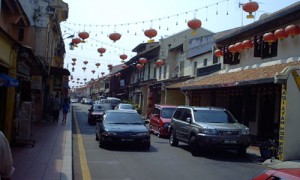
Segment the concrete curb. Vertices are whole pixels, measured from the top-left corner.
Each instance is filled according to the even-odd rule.
[[[68,112],[66,127],[64,133],[64,146],[63,155],[62,170],[60,178],[62,180],[71,180],[73,179],[72,174],[72,121],[73,111],[73,107],[71,104],[70,110],[69,114]]]

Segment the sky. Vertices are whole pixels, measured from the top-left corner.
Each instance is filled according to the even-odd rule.
[[[144,35],[144,30],[154,28],[157,32],[157,36],[153,38],[156,41],[162,38],[167,37],[188,29],[187,22],[195,17],[203,22],[201,27],[216,33],[222,31],[246,25],[259,19],[262,14],[275,12],[298,1],[296,0],[264,0],[256,1],[259,5],[259,9],[254,13],[255,19],[246,19],[247,13],[242,10],[241,4],[248,2],[248,0],[150,0],[105,0],[62,0],[69,5],[69,12],[68,19],[61,23],[61,28],[66,47],[66,53],[64,63],[64,67],[70,71],[74,82],[70,81],[70,87],[79,87],[85,84],[84,78],[88,82],[93,78],[102,77],[101,72],[108,74],[108,64],[117,65],[122,63],[119,55],[125,54],[129,57],[125,61],[136,55],[131,51],[141,43],[147,42],[150,39]],[[68,44],[72,41],[67,37],[71,34],[78,38],[78,32],[89,32],[89,37],[85,43],[80,43],[74,50],[70,50]],[[108,35],[115,32],[122,34],[121,39],[115,42],[109,39]],[[102,57],[97,51],[99,47],[104,47],[106,50]],[[72,66],[72,58],[76,58],[76,65]],[[98,62],[102,64],[97,68],[95,64]],[[83,61],[88,61],[88,64],[84,65]],[[86,67],[85,72],[81,67]],[[75,72],[71,71],[74,66]],[[95,73],[91,72],[95,69]]]

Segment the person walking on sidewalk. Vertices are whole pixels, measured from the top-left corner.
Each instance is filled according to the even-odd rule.
[[[13,166],[13,162],[12,155],[9,143],[5,136],[0,129],[0,180],[9,180],[13,173],[14,173],[15,169]]]
[[[67,115],[68,113],[70,108],[70,104],[68,98],[64,98],[64,101],[62,105],[63,117],[62,123],[65,124],[66,122]]]
[[[60,105],[60,101],[58,97],[58,93],[57,95],[56,93],[55,98],[53,102],[52,114],[53,116],[53,122],[58,122],[59,115]]]

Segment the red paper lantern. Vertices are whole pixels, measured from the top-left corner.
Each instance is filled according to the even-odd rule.
[[[253,1],[250,1],[244,4],[243,5],[242,7],[244,11],[249,13],[247,16],[248,19],[254,18],[254,15],[252,13],[258,10],[259,6],[257,2]]]
[[[277,39],[274,34],[275,33],[269,32],[267,34],[266,32],[263,36],[263,38],[264,42],[268,42],[269,46],[270,45],[274,42],[278,40]]]
[[[237,52],[241,52],[243,49],[242,43],[241,42],[237,42],[234,46],[234,48]]]
[[[274,36],[278,39],[282,40],[288,37],[288,35],[286,34],[284,29],[280,28],[281,29],[277,29],[274,33]]]
[[[102,77],[105,73],[103,72],[101,72]]]
[[[230,45],[228,48],[228,51],[232,53],[233,54],[237,52],[237,50],[236,50],[234,45]]]
[[[150,40],[147,42],[150,43],[155,41],[151,39],[156,36],[157,35],[157,31],[154,29],[150,28],[150,29],[144,31],[145,37],[146,35],[149,39],[150,37]]]
[[[81,78],[77,78],[77,81],[81,80],[79,79]]]
[[[81,39],[79,38],[73,38],[72,41],[73,44],[77,45],[77,44],[81,43]]]
[[[139,62],[143,65],[147,63],[147,59],[145,58],[141,58],[140,57]]]
[[[86,40],[89,36],[89,33],[85,32],[81,32],[77,35],[82,39],[83,44],[85,42],[85,38]]]
[[[83,61],[83,62],[86,66],[88,63],[88,61]]]
[[[271,50],[272,50],[271,46],[273,42],[277,41],[277,39],[274,34],[275,33],[270,32],[269,33],[265,33],[263,36],[263,40],[264,42],[268,42],[269,48],[269,54],[271,54]]]
[[[188,22],[187,24],[190,29],[191,27],[192,31],[193,29],[192,34],[196,34],[197,29],[201,27],[202,24],[200,20],[195,18],[189,21]]]
[[[73,67],[74,66],[77,64],[74,62],[71,63]]]
[[[107,65],[109,69],[110,71],[113,67],[112,64],[109,64]]]
[[[94,75],[95,71],[95,70],[91,70],[91,71]]]
[[[100,54],[100,56],[103,56],[103,53],[107,52],[106,51],[106,49],[102,47],[100,48],[97,49],[97,50]]]
[[[285,28],[285,33],[290,36],[292,36],[292,38],[297,35],[300,34],[300,27],[296,25],[293,24],[288,26]]]
[[[86,81],[88,79],[85,78],[82,80]]]
[[[166,63],[162,60],[157,60],[155,64],[159,67],[164,65]]]
[[[247,39],[248,40],[244,40],[242,43],[243,49],[248,49],[253,47],[253,45],[252,41]]]
[[[119,78],[121,75],[121,73],[119,72],[114,75]]]
[[[223,56],[223,52],[219,49],[217,49],[214,51],[214,55],[217,57],[222,57]]]
[[[95,63],[95,64],[98,69],[101,64],[99,63]]]
[[[125,54],[123,54],[119,56],[121,60],[122,58],[123,62],[126,58],[127,60],[127,55]]]
[[[85,72],[86,68],[86,67],[82,67],[82,68]]]
[[[112,42],[115,42],[121,38],[121,34],[117,33],[111,33],[109,36],[110,39],[114,41]]]
[[[138,64],[137,63],[136,68],[140,70],[141,69],[144,67],[142,64]]]

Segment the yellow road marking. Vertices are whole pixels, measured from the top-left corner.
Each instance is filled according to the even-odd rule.
[[[75,111],[73,111],[73,116],[75,121],[75,125],[77,134],[76,138],[77,138],[79,152],[79,156],[81,168],[83,179],[84,180],[91,180],[91,177],[87,162],[86,155],[84,148],[81,133],[78,124]]]

